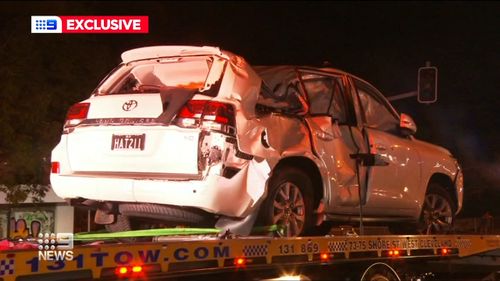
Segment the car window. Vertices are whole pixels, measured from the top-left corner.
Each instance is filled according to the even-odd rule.
[[[336,79],[333,90],[333,102],[331,107],[330,108],[329,112],[332,117],[333,115],[333,118],[337,119],[340,124],[344,124],[347,123],[347,119],[346,104],[344,100],[344,97],[342,84],[340,79]]]
[[[311,115],[330,115],[341,123],[346,123],[346,109],[343,97],[342,80],[336,77],[324,76],[313,74],[304,74],[302,77],[310,106],[309,111]]]
[[[368,127],[391,133],[398,133],[399,121],[392,111],[381,99],[378,95],[372,88],[372,87],[360,81],[355,80],[355,84],[357,89],[357,93],[360,101],[361,110],[363,111],[365,119],[365,123]]]
[[[304,83],[310,106],[310,114],[328,114],[329,110],[333,97],[333,84],[330,79],[322,78],[315,78],[313,79],[308,79],[303,81]]]
[[[100,95],[124,94],[143,93],[158,93],[161,89],[170,88],[176,88],[199,89],[204,86],[212,64],[211,58],[187,57],[168,60],[157,59],[155,60],[145,60],[124,64],[104,81],[101,84],[96,91]]]

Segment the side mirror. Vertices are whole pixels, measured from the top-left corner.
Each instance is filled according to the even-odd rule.
[[[401,113],[400,120],[400,129],[403,135],[407,136],[409,135],[413,135],[416,133],[417,129],[417,127],[415,123],[412,118],[408,115],[403,113]]]

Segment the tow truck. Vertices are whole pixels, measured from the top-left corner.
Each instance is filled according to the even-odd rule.
[[[122,243],[105,241],[113,234],[76,235],[77,240],[85,240],[84,244],[74,246],[70,255],[59,255],[61,251],[55,251],[55,255],[47,255],[37,249],[17,249],[0,251],[0,281],[29,281],[50,280],[55,281],[82,280],[166,280],[173,278],[177,280],[193,279],[198,280],[369,280],[500,280],[500,235],[359,235],[352,233],[345,235],[331,235],[316,237],[277,238],[264,236],[236,237],[230,234],[206,234],[211,231],[178,229],[178,234],[183,233],[190,235],[160,236],[149,242]]]

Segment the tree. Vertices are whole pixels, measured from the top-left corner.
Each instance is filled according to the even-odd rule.
[[[110,46],[98,42],[95,36],[62,37],[58,35],[30,34],[29,14],[10,11],[10,15],[0,17],[0,147],[0,192],[6,193],[6,199],[13,203],[23,202],[30,195],[36,201],[41,201],[49,184],[50,164],[50,152],[59,141],[66,112],[70,105],[87,97],[107,71],[116,65],[117,55],[110,55]]]

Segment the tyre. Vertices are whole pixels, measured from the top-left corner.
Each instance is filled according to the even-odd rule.
[[[454,217],[456,207],[449,193],[440,185],[436,183],[430,183],[427,190],[423,204],[420,219],[417,226],[417,231],[421,234],[446,234],[452,231],[455,215]]]
[[[119,232],[132,230],[130,220],[129,218],[123,215],[117,213],[116,217],[115,222],[111,224],[106,224],[105,227],[108,232]]]
[[[147,229],[169,227],[175,227],[180,225],[185,226],[205,227],[209,226],[213,227],[214,223],[212,218],[208,214],[198,210],[167,205],[146,204],[123,203],[119,205],[119,214],[117,214],[115,222],[104,226],[110,232],[117,232],[133,230]],[[121,238],[120,241],[125,242],[135,242],[139,239],[133,238]]]
[[[184,208],[176,206],[152,204],[142,204],[124,203],[119,206],[120,214],[130,217],[138,217],[148,219],[163,221],[170,223],[191,224],[206,224],[208,216],[206,213],[194,209]]]
[[[278,225],[277,235],[284,237],[296,237],[302,235],[311,228],[314,223],[313,216],[313,198],[312,183],[308,176],[302,170],[290,167],[285,167],[274,172],[268,186],[268,194],[262,206],[260,214],[260,224],[265,225]]]

